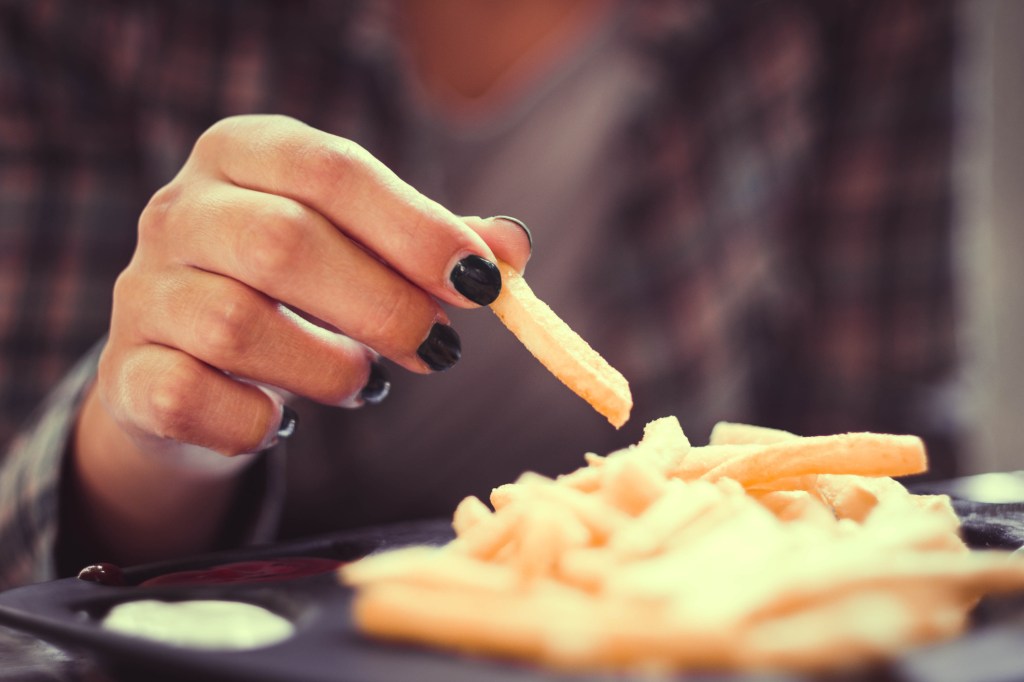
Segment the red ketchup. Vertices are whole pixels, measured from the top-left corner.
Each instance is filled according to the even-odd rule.
[[[335,570],[344,562],[335,560],[315,557],[284,557],[273,559],[236,562],[218,565],[203,569],[174,572],[158,576],[142,582],[142,586],[190,585],[209,584],[275,582],[325,573]]]

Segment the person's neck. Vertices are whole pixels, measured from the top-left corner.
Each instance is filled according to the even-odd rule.
[[[467,101],[480,100],[498,90],[520,86],[558,58],[560,51],[572,46],[607,10],[613,0],[404,0],[400,4],[399,36],[406,46],[421,84],[432,98],[442,101],[456,97]]]

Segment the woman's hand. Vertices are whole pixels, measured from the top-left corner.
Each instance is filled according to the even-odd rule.
[[[268,448],[293,418],[279,396],[287,392],[328,404],[351,407],[382,399],[388,387],[378,355],[412,372],[444,371],[460,359],[460,343],[440,303],[464,307],[489,304],[501,289],[495,256],[522,269],[529,255],[528,235],[510,221],[458,217],[414,190],[357,144],[279,116],[243,116],[220,121],[202,135],[180,173],[154,196],[140,217],[137,251],[115,285],[111,327],[96,381],[79,418],[75,442],[76,475],[95,528],[106,529],[111,521],[137,540],[156,527],[165,533],[152,543],[167,548],[166,516],[177,514],[181,551],[203,547],[228,503],[227,488],[216,481],[220,471],[237,469],[232,462],[249,458],[219,458],[208,450],[231,456]],[[153,559],[165,551],[155,548],[133,554],[132,559]],[[222,493],[199,492],[203,484]],[[181,524],[182,512],[196,518]],[[201,511],[191,510],[201,494]],[[107,545],[120,539],[111,531]]]
[[[491,303],[501,286],[490,245],[465,222],[410,187],[358,145],[284,117],[250,116],[226,119],[207,130],[178,176],[154,196],[140,218],[138,244],[134,257],[116,284],[109,341],[100,363],[98,397],[117,423],[141,445],[164,439],[197,444],[229,455],[256,451],[272,443],[282,422],[282,404],[252,383],[271,386],[327,404],[351,406],[382,398],[383,381],[372,368],[378,353],[412,372],[444,371],[460,359],[460,342],[439,302],[465,307]],[[518,261],[524,261],[524,239],[518,235]]]

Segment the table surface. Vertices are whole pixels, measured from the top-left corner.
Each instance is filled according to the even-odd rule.
[[[79,682],[114,682],[114,680],[88,652],[66,649],[33,636],[16,630],[0,626],[0,681],[4,682],[44,680],[56,682],[72,681]]]

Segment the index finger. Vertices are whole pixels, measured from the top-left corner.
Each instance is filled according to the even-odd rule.
[[[196,153],[211,161],[226,180],[239,186],[296,200],[320,213],[341,231],[409,280],[439,300],[461,307],[490,304],[497,296],[502,285],[494,254],[485,241],[454,214],[414,189],[358,144],[283,116],[248,116],[226,119],[213,126],[197,143]]]

